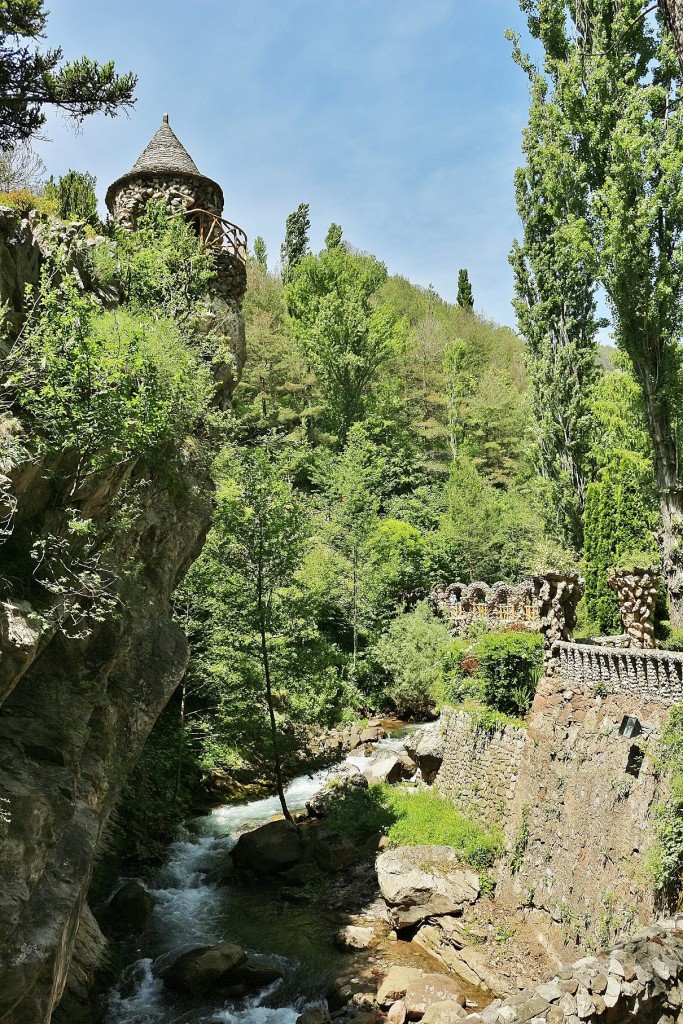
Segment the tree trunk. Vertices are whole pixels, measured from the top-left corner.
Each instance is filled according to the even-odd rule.
[[[284,790],[282,775],[282,769],[277,736],[277,727],[274,712],[272,696],[272,691],[266,633],[265,610],[263,606],[263,598],[259,588],[258,602],[259,608],[259,624],[262,658],[266,688],[266,693],[269,716],[276,786],[277,792],[285,819],[293,821],[287,805]]]
[[[650,436],[653,444],[655,473],[662,524],[656,538],[661,548],[663,576],[669,601],[669,619],[672,628],[683,629],[683,491],[678,462],[678,447],[672,423],[673,419],[665,396],[658,394],[652,386],[649,374],[645,373],[639,374],[644,397]]]
[[[659,8],[666,23],[673,34],[677,53],[682,72],[683,70],[683,0],[659,0]]]

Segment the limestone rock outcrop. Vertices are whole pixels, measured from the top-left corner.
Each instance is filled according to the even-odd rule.
[[[461,867],[452,848],[444,846],[400,847],[383,853],[377,859],[377,873],[380,889],[395,928],[400,929],[417,924],[427,918],[461,912],[465,906],[476,901],[480,891],[479,879],[476,872]]]

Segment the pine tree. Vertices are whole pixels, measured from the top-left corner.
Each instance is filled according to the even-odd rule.
[[[118,110],[132,107],[136,77],[130,73],[117,75],[112,61],[101,65],[86,57],[70,62],[63,62],[62,48],[38,50],[34,42],[43,37],[48,12],[43,11],[43,0],[4,0],[0,7],[0,149],[7,149],[36,135],[48,119],[43,107],[54,106],[66,112],[78,124],[88,115],[101,112],[114,117]]]
[[[281,259],[283,280],[287,283],[293,271],[309,250],[309,238],[308,233],[310,228],[309,205],[301,203],[297,209],[287,217],[284,242],[281,247]]]
[[[473,309],[474,305],[473,293],[467,269],[459,269],[458,277],[457,304],[464,308]]]

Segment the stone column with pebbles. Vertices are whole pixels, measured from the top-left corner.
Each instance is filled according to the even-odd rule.
[[[545,650],[544,662],[546,675],[557,675],[559,662],[554,651],[555,644],[559,641],[568,641],[572,639],[573,630],[576,624],[576,607],[583,593],[584,581],[578,574],[565,574],[557,572],[549,572],[533,576],[533,593],[539,607],[540,631],[543,637]]]
[[[653,649],[659,646],[655,637],[655,620],[654,616],[657,594],[659,573],[655,565],[644,567],[636,566],[628,570],[613,569],[608,571],[607,577],[609,585],[616,592],[628,647]]]

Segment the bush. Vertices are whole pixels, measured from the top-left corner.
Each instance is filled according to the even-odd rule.
[[[61,177],[56,181],[51,176],[45,186],[45,194],[47,199],[55,203],[59,217],[65,220],[84,221],[94,227],[98,222],[97,201],[95,191],[96,179],[90,173],[69,170],[67,174]]]
[[[414,713],[419,715],[429,713],[442,698],[445,680],[444,669],[453,642],[444,623],[434,615],[426,601],[421,601],[414,611],[397,616],[377,642],[374,653],[376,659],[392,680],[387,689],[387,695],[400,714]]]
[[[37,195],[27,189],[21,189],[8,192],[0,192],[0,206],[8,206],[17,211],[22,217],[26,217],[30,211],[34,210],[43,215],[51,215],[56,216],[58,212],[57,203],[54,199]]]
[[[503,633],[491,632],[479,640],[473,653],[479,663],[479,675],[481,682],[483,699],[490,708],[509,714],[525,714],[531,705],[542,665],[543,655],[543,644],[540,635],[535,633]]]

